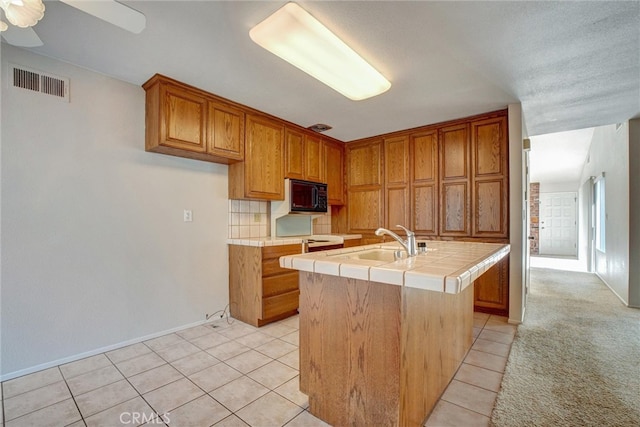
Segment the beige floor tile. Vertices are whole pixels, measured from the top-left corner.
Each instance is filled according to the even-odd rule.
[[[4,398],[8,398],[51,384],[61,381],[64,379],[58,367],[51,368],[20,377],[2,383],[2,394]]]
[[[64,381],[60,381],[37,389],[32,390],[4,400],[4,413],[5,421],[11,420],[46,407],[55,403],[71,398],[71,394]]]
[[[116,364],[151,352],[151,349],[143,343],[139,343],[111,351],[106,353],[107,357],[110,359],[112,363]]]
[[[242,376],[240,372],[223,363],[219,363],[189,376],[192,381],[208,393]]]
[[[166,364],[161,366],[144,372],[129,378],[129,381],[140,394],[143,394],[185,377],[182,374],[169,364]]]
[[[225,329],[237,323],[235,322],[239,322],[238,320],[230,317],[226,318],[216,318],[214,317],[215,320],[211,321],[211,322],[204,325],[203,326],[209,327],[216,331],[221,331],[219,330]]]
[[[298,370],[300,365],[299,364],[299,350],[297,349],[277,359],[279,361],[293,368]]]
[[[203,350],[170,363],[179,371],[186,376],[193,374],[221,362],[219,360]]]
[[[486,340],[479,338],[473,343],[472,349],[504,357],[508,357],[510,349],[510,345],[500,343],[493,341]]]
[[[514,336],[517,330],[517,325],[509,324],[505,322],[491,318],[487,323],[484,328],[485,330],[489,330],[511,335]]]
[[[483,329],[482,328],[474,327],[473,328],[473,333],[472,331],[473,337],[474,339],[478,338]]]
[[[510,345],[513,341],[514,336],[510,334],[507,334],[490,330],[484,328],[479,336],[479,338],[504,344]]]
[[[210,392],[211,396],[230,410],[235,412],[269,392],[270,390],[257,382],[245,376],[243,376],[231,382]]]
[[[190,342],[199,348],[205,350],[227,343],[231,341],[231,339],[217,333],[213,332],[190,340]]]
[[[441,399],[446,401],[486,416],[490,416],[494,405],[497,393],[458,381],[453,379],[443,394]]]
[[[299,329],[299,315],[296,315],[280,321],[276,323],[276,324],[288,326],[293,328],[297,330]]]
[[[267,343],[256,348],[255,350],[270,357],[275,359],[291,352],[298,348],[292,344],[286,342],[278,339],[275,339]]]
[[[82,420],[80,420],[66,426],[67,427],[86,427],[86,425],[84,421]]]
[[[299,346],[299,331],[296,330],[296,331],[281,337],[279,338],[294,345]]]
[[[205,335],[214,332],[213,328],[206,326],[201,325],[194,327],[179,331],[175,333],[186,340],[191,340]]]
[[[23,426],[27,427],[36,426],[41,427],[50,426],[52,427],[65,426],[75,422],[81,420],[80,414],[73,400],[71,398],[46,407],[18,418],[11,420],[6,423],[6,427],[14,427]]]
[[[238,343],[234,341],[229,341],[229,342],[222,344],[212,348],[208,349],[207,352],[218,359],[224,361],[241,354],[250,350],[250,348]]]
[[[231,412],[208,395],[204,395],[173,410],[166,414],[165,420],[169,426],[187,427],[190,426],[209,426],[220,421],[229,416]]]
[[[284,336],[296,331],[297,327],[293,327],[280,323],[273,323],[260,328],[260,332],[277,338]]]
[[[286,427],[330,427],[330,425],[319,419],[314,416],[305,410],[297,416],[292,420],[286,424]]]
[[[309,404],[308,396],[300,391],[299,386],[299,376],[296,376],[282,385],[276,388],[274,391],[302,408],[307,409]]]
[[[124,378],[113,364],[72,378],[66,381],[73,395],[79,395],[101,387],[118,381],[124,379]]]
[[[172,334],[165,335],[146,341],[145,340],[145,344],[153,350],[155,351],[163,348],[175,345],[181,343],[183,343],[187,340],[185,340],[173,332]]]
[[[136,391],[125,379],[117,382],[75,397],[76,401],[81,413],[85,418],[107,409],[138,396]]]
[[[167,361],[171,362],[195,353],[201,351],[201,349],[192,344],[187,341],[171,346],[162,348],[156,351],[157,354]]]
[[[494,371],[479,367],[464,363],[460,367],[454,378],[459,381],[474,385],[491,391],[499,392],[502,379],[502,374]]]
[[[213,427],[248,427],[248,425],[243,421],[235,415],[232,415],[215,424]]]
[[[222,335],[228,338],[232,339],[236,339],[250,334],[258,331],[258,328],[256,328],[238,321],[237,321],[232,325],[217,332]]]
[[[139,396],[121,403],[108,409],[86,418],[87,427],[101,427],[123,425],[127,425],[134,426],[153,419],[157,419],[157,415],[147,403]]]
[[[273,392],[272,391],[248,405],[235,414],[248,424],[252,426],[282,426],[291,420],[296,416],[303,411],[303,409],[279,395]]]
[[[254,350],[249,350],[249,351],[229,359],[225,361],[225,363],[237,370],[245,374],[254,370],[274,360]]]
[[[458,427],[462,426],[467,427],[485,427],[489,426],[490,418],[483,415],[445,401],[440,400],[435,407],[425,425],[427,427]]]
[[[60,366],[60,370],[65,378],[69,379],[82,374],[101,368],[112,365],[111,361],[103,354],[99,354],[94,356],[83,359]]]
[[[276,339],[273,336],[257,332],[252,333],[236,339],[236,341],[248,347],[253,348],[260,346]]]
[[[147,354],[130,359],[116,364],[117,367],[125,377],[129,377],[165,364],[167,362],[156,354],[152,352]]]
[[[474,312],[473,317],[473,326],[476,327],[483,328],[490,316],[489,314],[484,313]]]
[[[144,398],[158,414],[170,413],[174,409],[203,395],[204,393],[202,390],[186,378],[185,378],[166,385],[160,388],[143,395]]]
[[[292,368],[278,361],[275,360],[247,374],[251,378],[256,381],[272,390],[287,382],[298,375],[298,370]]]
[[[508,358],[492,354],[471,349],[465,358],[464,362],[469,364],[502,373],[504,372]]]

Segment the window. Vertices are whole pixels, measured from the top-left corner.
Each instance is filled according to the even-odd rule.
[[[605,200],[606,202],[605,193],[605,182],[604,173],[594,181],[594,196],[595,208],[594,206],[595,243],[596,249],[602,252],[605,252],[605,231],[606,217]]]

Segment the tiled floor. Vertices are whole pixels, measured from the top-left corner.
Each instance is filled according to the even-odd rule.
[[[328,425],[308,413],[308,398],[298,391],[298,318],[294,317],[257,329],[237,321],[230,325],[224,320],[205,326],[199,326],[4,382],[1,389],[3,408],[0,420],[7,426],[105,426],[141,424],[179,426],[324,426]],[[427,422],[427,426],[456,426],[487,425],[516,328],[507,324],[504,318],[474,313],[474,344],[466,359]]]

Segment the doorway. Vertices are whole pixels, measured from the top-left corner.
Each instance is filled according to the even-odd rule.
[[[560,256],[577,257],[577,192],[559,192],[555,193],[540,193],[540,237],[539,254],[542,256]]]

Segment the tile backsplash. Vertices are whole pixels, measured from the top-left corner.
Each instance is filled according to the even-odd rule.
[[[228,212],[229,212],[228,238],[254,238],[269,237],[271,232],[270,217],[270,202],[262,201],[234,200],[229,200]],[[331,210],[329,209],[327,214],[314,218],[312,222],[313,234],[331,234]]]

